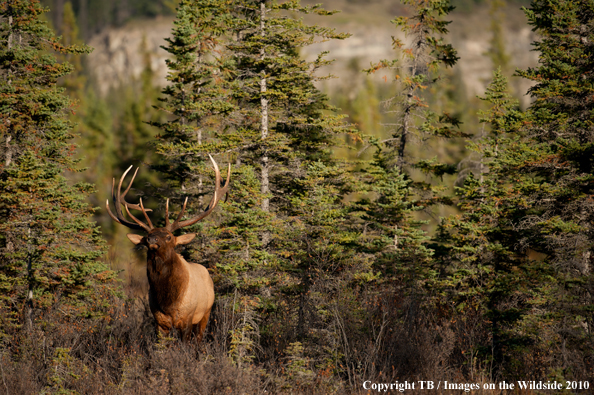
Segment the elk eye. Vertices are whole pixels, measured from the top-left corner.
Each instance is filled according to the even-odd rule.
[[[167,235],[166,240],[169,241],[171,240],[171,236],[169,235]]]

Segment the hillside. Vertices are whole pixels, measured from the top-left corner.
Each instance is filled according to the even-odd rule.
[[[390,24],[390,19],[405,12],[401,5],[395,6],[385,2],[372,2],[369,6],[345,1],[333,1],[330,8],[341,8],[341,12],[330,18],[308,17],[315,23],[331,23],[341,31],[352,33],[351,37],[343,41],[335,40],[310,46],[303,55],[308,59],[313,59],[320,51],[329,51],[329,58],[337,60],[325,71],[338,77],[325,83],[322,88],[328,92],[348,84],[348,90],[352,92],[353,86],[359,86],[365,78],[362,73],[354,73],[353,68],[360,69],[375,61],[392,57],[391,36],[401,34]],[[96,49],[88,58],[88,66],[97,80],[102,82],[98,85],[102,95],[107,94],[111,88],[118,86],[132,78],[138,78],[143,70],[143,39],[150,56],[156,84],[164,85],[167,72],[165,63],[166,53],[160,46],[165,44],[164,38],[170,36],[173,18],[163,16],[150,19],[134,20],[118,28],[107,28],[89,40],[89,44]],[[453,70],[462,78],[468,98],[482,94],[491,76],[493,67],[486,53],[491,35],[488,25],[490,17],[488,7],[474,7],[473,12],[456,12],[452,14],[449,39],[458,51],[460,60]],[[505,17],[503,29],[505,46],[510,57],[511,68],[526,68],[537,63],[537,54],[530,49],[535,36],[527,25],[522,10],[516,5],[508,5],[503,11]],[[518,92],[525,92],[529,85],[528,81],[513,78],[512,83]],[[523,105],[527,104],[528,97],[522,97]],[[377,75],[377,82],[381,81],[384,75]]]

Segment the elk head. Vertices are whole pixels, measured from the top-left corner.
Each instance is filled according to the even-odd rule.
[[[129,203],[124,199],[130,189],[138,170],[136,170],[126,190],[122,195],[121,190],[123,181],[132,166],[127,169],[121,177],[116,192],[114,179],[112,185],[112,198],[116,215],[111,211],[108,200],[105,207],[113,220],[131,229],[147,231],[147,235],[128,234],[127,236],[132,243],[144,245],[148,248],[147,257],[147,274],[149,282],[149,305],[159,328],[165,332],[175,328],[181,331],[186,339],[193,331],[200,342],[214,299],[214,286],[205,266],[188,262],[175,252],[175,246],[189,243],[195,236],[194,232],[176,237],[173,233],[177,230],[192,225],[208,216],[214,209],[222,197],[228,193],[231,168],[229,164],[225,185],[221,186],[221,177],[219,169],[213,158],[209,155],[215,171],[215,190],[211,201],[202,213],[190,219],[182,220],[187,204],[188,198],[184,201],[182,209],[173,223],[169,222],[169,198],[166,202],[165,226],[156,228],[147,214],[152,210],[145,208],[141,198],[138,205]],[[141,211],[146,222],[141,221],[131,213],[130,209]],[[125,208],[127,214],[131,221],[124,216],[121,206]]]

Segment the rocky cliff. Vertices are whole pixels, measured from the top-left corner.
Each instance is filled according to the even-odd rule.
[[[109,89],[139,77],[145,65],[145,53],[150,53],[150,65],[155,74],[155,83],[161,85],[166,83],[167,68],[165,62],[167,54],[161,47],[170,34],[173,20],[169,17],[147,20],[135,21],[119,29],[109,29],[91,38],[90,45],[96,49],[88,58],[88,64],[92,73],[99,82],[100,93],[104,95],[108,93]],[[331,91],[340,84],[356,84],[361,83],[351,77],[353,64],[365,67],[371,62],[394,57],[391,45],[391,36],[399,34],[389,22],[390,17],[383,18],[384,12],[372,19],[359,17],[354,9],[334,21],[330,18],[325,18],[331,22],[337,22],[336,28],[340,31],[353,33],[351,37],[342,41],[332,41],[315,44],[307,48],[303,54],[308,58],[314,58],[321,51],[329,51],[329,58],[337,60],[325,71],[339,77],[324,84],[323,89]],[[490,32],[489,27],[489,15],[487,9],[478,9],[471,13],[455,13],[451,15],[453,22],[450,26],[451,33],[447,38],[459,52],[460,60],[455,69],[462,77],[469,96],[482,95],[491,75],[493,66],[486,52],[489,47]],[[526,68],[537,63],[537,54],[531,51],[531,43],[536,37],[527,24],[520,8],[509,7],[504,10],[505,15],[504,30],[506,48],[511,58],[511,67],[516,68]],[[525,92],[531,83],[517,79],[514,84],[520,92]],[[360,82],[365,77],[361,72]],[[384,76],[375,76],[379,81]],[[525,105],[528,99],[524,97]]]

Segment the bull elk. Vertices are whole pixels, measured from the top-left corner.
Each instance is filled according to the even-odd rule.
[[[120,179],[116,193],[115,188],[115,177],[112,186],[112,197],[116,215],[110,209],[108,199],[106,203],[107,211],[113,220],[131,229],[147,231],[147,235],[127,234],[128,239],[136,245],[143,245],[147,247],[147,273],[149,285],[149,306],[159,329],[166,333],[174,328],[181,332],[183,340],[188,340],[192,333],[196,335],[198,344],[201,341],[214,300],[214,285],[206,268],[199,264],[187,262],[183,257],[175,252],[175,246],[187,244],[195,237],[195,232],[175,237],[174,231],[194,224],[208,216],[214,209],[222,196],[227,195],[230,178],[231,166],[229,165],[225,184],[221,187],[221,177],[219,169],[213,158],[209,156],[215,171],[215,190],[212,198],[205,211],[193,218],[181,221],[188,201],[186,197],[181,211],[173,223],[169,223],[169,198],[166,202],[164,227],[156,228],[151,221],[147,213],[151,209],[145,209],[141,198],[139,205],[127,203],[125,197],[131,187],[138,170],[136,170],[126,190],[122,195],[121,190],[123,181],[132,166],[125,171]],[[130,213],[130,209],[141,211],[147,223],[140,220]],[[122,213],[122,205],[133,222],[129,221]]]

